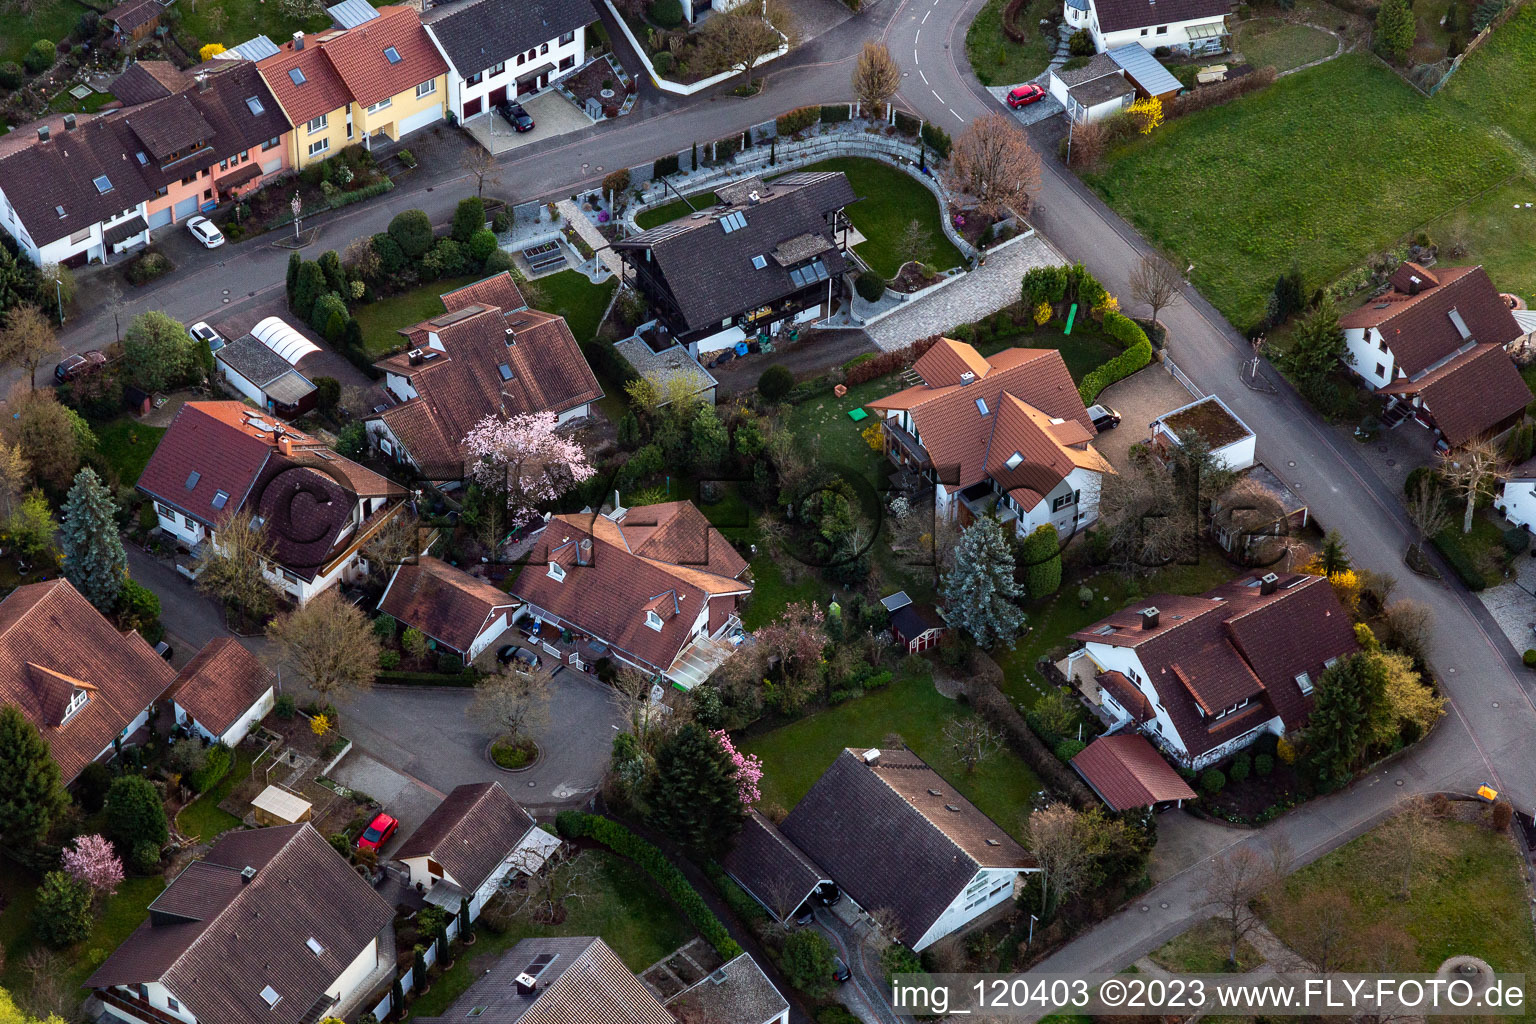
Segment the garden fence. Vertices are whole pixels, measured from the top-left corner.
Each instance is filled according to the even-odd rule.
[[[1165,352],[1163,360],[1165,366],[1169,373],[1197,400],[1205,397],[1204,391],[1198,388]]]
[[[1440,79],[1427,90],[1428,95],[1434,96],[1459,68],[1466,57],[1482,45],[1491,33],[1506,22],[1522,7],[1524,3],[1512,3],[1490,21],[1486,27],[1470,40],[1465,49],[1452,60],[1450,67]]]

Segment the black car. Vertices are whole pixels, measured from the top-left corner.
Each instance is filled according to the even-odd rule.
[[[815,911],[812,903],[808,900],[802,904],[796,913],[795,918],[796,924],[802,927],[810,925],[814,920]]]
[[[841,957],[835,955],[833,976],[835,981],[839,984],[846,983],[851,977],[851,971]]]
[[[535,126],[535,121],[518,102],[504,102],[497,105],[497,111],[520,133],[531,131]]]
[[[1113,408],[1103,405],[1093,405],[1086,410],[1096,429],[1101,432],[1117,427],[1121,421],[1121,414]]]
[[[537,669],[542,663],[540,656],[527,648],[509,644],[502,647],[497,651],[497,661],[506,666],[515,660],[520,668],[527,669]]]

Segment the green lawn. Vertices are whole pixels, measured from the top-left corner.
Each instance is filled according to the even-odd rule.
[[[122,486],[134,486],[167,428],[144,425],[128,417],[124,416],[94,429],[98,442],[98,450],[118,474]]]
[[[1249,62],[1258,67],[1273,66],[1278,71],[1284,71],[1334,54],[1338,44],[1335,37],[1325,32],[1303,25],[1292,24],[1276,18],[1256,18],[1240,23],[1236,33],[1235,46]]]
[[[641,229],[648,229],[680,218],[694,211],[706,209],[719,201],[714,191],[693,194],[688,197],[689,202],[679,199],[649,208],[636,215],[636,222]]]
[[[580,854],[581,861],[590,858],[598,863],[586,898],[567,904],[568,914],[559,926],[518,922],[504,934],[496,935],[482,923],[477,929],[478,941],[471,947],[459,947],[455,965],[432,982],[430,992],[409,1006],[412,1017],[441,1016],[451,1004],[500,953],[530,936],[601,936],[632,971],[641,971],[692,939],[694,932],[677,910],[646,874],[632,863],[604,850],[588,849]]]
[[[1003,349],[1013,347],[1058,349],[1074,381],[1080,383],[1084,376],[1124,350],[1120,344],[1097,329],[1097,325],[1087,318],[1080,316],[1071,335],[1064,334],[1056,322],[1032,332],[1014,335],[979,348],[983,355],[991,355]]]
[[[1536,176],[1518,176],[1433,221],[1426,228],[1431,238],[1443,245],[1454,240],[1465,247],[1466,255],[1452,258],[1455,264],[1482,264],[1500,290],[1521,295],[1529,302],[1536,302],[1536,207],[1527,210],[1523,204],[1536,201]]]
[[[1016,44],[1003,33],[1003,18],[1009,0],[990,0],[976,16],[966,33],[966,53],[972,68],[983,85],[1013,85],[1033,79],[1046,69],[1053,52],[1054,32],[1049,39],[1037,30],[1040,19],[1050,16],[1060,17],[1061,5],[1053,0],[1033,0],[1018,18],[1018,24],[1029,32],[1028,43]]]
[[[1386,836],[1379,829],[1360,837],[1293,875],[1286,883],[1284,898],[1270,901],[1265,915],[1270,928],[1284,941],[1305,935],[1312,922],[1299,912],[1288,913],[1310,890],[1340,895],[1329,902],[1349,930],[1343,970],[1378,970],[1366,931],[1377,925],[1409,938],[1411,945],[1405,961],[1390,965],[1391,970],[1432,973],[1450,955],[1473,955],[1486,961],[1498,972],[1528,971],[1536,961],[1536,946],[1519,856],[1510,838],[1476,824],[1432,819],[1424,823],[1449,854],[1440,859],[1422,858],[1412,873],[1411,898],[1400,899],[1402,872]]]
[[[71,0],[41,0],[29,13],[25,13],[21,4],[6,4],[0,14],[0,61],[12,61],[20,64],[26,52],[36,39],[45,39],[56,44],[71,35],[78,25],[85,8]]]
[[[583,274],[575,270],[567,270],[541,278],[525,287],[542,294],[542,298],[533,304],[536,308],[563,316],[578,342],[589,341],[595,336],[612,295],[617,286],[617,280],[611,278],[602,284],[595,285]]]
[[[1407,231],[1507,178],[1517,167],[1516,157],[1488,130],[1452,104],[1427,100],[1368,55],[1352,54],[1286,78],[1257,94],[1170,122],[1149,139],[1120,148],[1102,171],[1084,176],[1106,201],[1181,263],[1194,263],[1193,282],[1241,329],[1260,318],[1277,275],[1295,262],[1310,289],[1358,265],[1369,253],[1389,247]],[[1500,89],[1492,78],[1484,84],[1513,106],[1520,90]],[[1475,55],[1455,78],[1482,73]]]
[[[362,331],[365,348],[371,356],[381,358],[404,345],[404,338],[397,333],[400,329],[444,313],[440,295],[481,279],[480,275],[471,275],[426,283],[408,291],[356,307],[352,313]]]
[[[926,670],[912,678],[901,674],[887,686],[800,720],[751,736],[738,744],[743,750],[763,758],[762,806],[792,808],[817,780],[844,747],[881,747],[892,732],[1007,832],[1020,837],[1023,814],[1031,807],[1040,785],[1024,762],[1006,746],[969,776],[948,751],[941,732],[950,719],[974,713],[964,705],[938,694]]]
[[[254,0],[220,0],[195,5],[178,5],[181,11],[181,23],[175,33],[178,40],[194,57],[200,45],[217,41],[231,47],[262,33],[280,43],[287,41],[295,31],[317,32],[330,27],[331,21],[323,13],[304,19],[295,19],[285,14],[283,4]],[[383,6],[382,0],[373,6]]]
[[[1259,964],[1261,958],[1257,950],[1245,940],[1239,942],[1238,965],[1234,967],[1228,959],[1230,948],[1228,935],[1216,919],[1206,919],[1149,954],[1151,960],[1165,969],[1179,973],[1208,974],[1250,970]]]
[[[93,92],[83,100],[78,100],[66,89],[57,93],[49,102],[49,109],[58,113],[83,113],[94,112],[115,98],[109,93]]]
[[[217,807],[248,774],[253,756],[245,747],[235,748],[235,761],[230,770],[218,784],[180,811],[176,819],[177,829],[186,834],[198,836],[204,842],[208,842],[224,832],[237,827],[241,824],[239,819]]]
[[[1492,34],[1485,44],[1466,59],[1436,98],[1436,103],[1465,113],[1473,123],[1488,122],[1498,126],[1529,149],[1536,149],[1536,107],[1519,94],[1524,90],[1509,90],[1507,82],[1528,81],[1536,68],[1536,9],[1525,7]]]

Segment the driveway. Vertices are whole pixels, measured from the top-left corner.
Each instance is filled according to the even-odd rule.
[[[328,775],[333,780],[359,793],[373,798],[401,822],[399,829],[381,851],[381,859],[387,858],[408,836],[414,832],[443,799],[446,794],[381,762],[369,754],[357,748],[354,740],[354,747]]]
[[[498,113],[491,111],[472,118],[463,124],[463,128],[483,147],[499,156],[529,145],[585,128],[594,123],[586,114],[553,88],[519,101],[535,122],[535,127],[527,132],[519,133]]]
[[[836,953],[850,968],[851,979],[836,988],[835,997],[865,1024],[897,1024],[900,1019],[891,1007],[885,993],[886,987],[884,971],[879,961],[879,951],[866,942],[868,927],[857,923],[850,900],[845,899],[833,908],[816,907],[816,926],[832,945]]]
[[[1121,414],[1122,420],[1118,427],[1098,434],[1093,441],[1094,446],[1116,469],[1123,470],[1129,466],[1129,450],[1132,445],[1150,439],[1150,425],[1157,417],[1194,400],[1186,388],[1160,363],[1155,363],[1105,389],[1097,399],[1098,403],[1110,406]]]

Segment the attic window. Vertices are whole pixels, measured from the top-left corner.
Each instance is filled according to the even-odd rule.
[[[397,50],[394,46],[389,46],[384,49],[384,55],[390,64],[395,64],[400,62],[401,58]]]
[[[488,1007],[483,1005],[481,1006],[475,1006],[468,1012],[467,1017],[474,1018],[481,1016]]]
[[[986,845],[994,847],[1000,846],[1001,844],[999,840],[989,838],[985,840]]]
[[[1021,452],[1015,452],[1005,461],[1005,467],[1010,470],[1016,469],[1022,463],[1023,459]]]
[[[213,509],[223,509],[228,501],[229,493],[221,489],[215,495],[211,502]]]
[[[1295,676],[1295,680],[1303,695],[1310,694],[1314,688],[1308,672],[1303,672]]]
[[[196,487],[200,479],[200,473],[197,471],[192,471],[187,478],[185,485],[186,489],[190,491]]]
[[[1453,308],[1447,314],[1462,339],[1468,341],[1471,337],[1471,332],[1457,309]]]
[[[289,70],[289,77],[295,86],[305,84],[306,80],[305,76],[301,69],[297,68],[293,68]]]
[[[148,161],[147,155],[142,151],[136,152],[136,158],[141,166],[147,165]]]
[[[104,194],[113,190],[113,186],[109,179],[106,175],[102,175],[95,178],[93,182],[99,194]]]
[[[67,216],[65,209],[62,205],[56,205],[55,210],[58,218],[62,219]]]
[[[259,116],[264,113],[264,107],[257,96],[251,96],[246,99],[246,104],[248,108],[253,115]]]
[[[1107,635],[1115,633],[1119,627],[1113,626],[1115,625],[1106,624],[1094,630],[1095,635]]]
[[[61,723],[68,720],[81,708],[89,701],[89,695],[87,691],[83,689],[77,689],[73,691],[71,698],[62,718]]]
[[[649,628],[659,632],[663,627],[663,620],[655,610],[647,610],[646,623]]]
[[[1324,664],[1325,670],[1333,668],[1340,660],[1340,658],[1336,656],[1326,660]]]
[[[503,381],[510,381],[514,377],[511,369],[507,363],[502,363],[498,365],[498,371]]]
[[[763,255],[755,255],[752,260],[753,267],[758,270],[765,269],[767,265],[767,258]]]
[[[262,998],[270,1008],[274,1008],[280,1001],[282,997],[272,986],[268,985],[263,988],[260,994]]]
[[[324,948],[315,938],[311,937],[306,940],[307,947],[317,956],[324,954]]]
[[[989,415],[990,411],[984,398],[978,398],[974,400],[980,415],[984,417]]]
[[[959,813],[960,808],[959,810],[958,806],[951,804],[945,804],[944,806],[947,811],[954,813]]]
[[[931,788],[927,791],[929,795],[937,797],[942,795],[941,791]]]
[[[566,575],[563,567],[558,562],[551,560],[549,563],[548,576],[557,581],[563,581]]]
[[[729,234],[746,226],[746,222],[745,215],[739,211],[734,211],[721,218],[719,222],[724,233]]]

